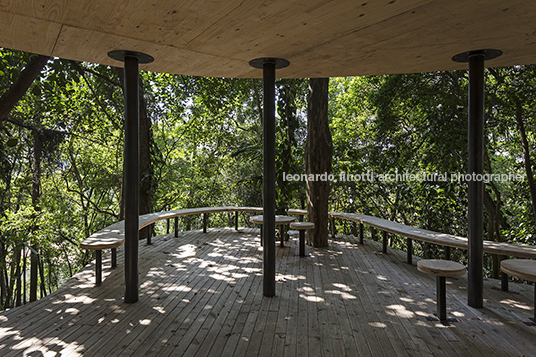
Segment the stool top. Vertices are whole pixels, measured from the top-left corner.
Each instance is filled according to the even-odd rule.
[[[290,223],[290,228],[294,229],[303,230],[315,229],[315,224],[311,222],[294,222]]]
[[[288,224],[294,221],[295,219],[294,217],[282,215],[276,215],[275,218],[275,224],[277,225],[281,225]],[[263,224],[263,215],[257,215],[255,216],[251,216],[249,220],[253,223],[258,224]]]
[[[447,260],[428,259],[424,259],[417,262],[417,266],[418,270],[424,273],[434,275],[436,276],[449,277],[463,276],[466,272],[465,267],[459,263]]]
[[[509,259],[501,261],[501,271],[509,275],[513,276],[530,281],[536,281],[536,260],[524,259]]]

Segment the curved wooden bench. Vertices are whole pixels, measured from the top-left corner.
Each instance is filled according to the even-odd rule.
[[[534,307],[534,316],[532,319],[531,317],[532,323],[527,323],[531,325],[536,325],[536,260],[520,259],[511,259],[507,260],[503,260],[501,263],[501,271],[506,274],[513,276],[529,281],[535,282]]]
[[[100,285],[102,281],[102,249],[112,249],[111,264],[112,269],[117,266],[117,247],[123,245],[125,240],[124,225],[124,221],[120,221],[98,231],[82,241],[80,245],[82,249],[91,250],[96,250],[96,285]],[[185,209],[146,214],[139,217],[139,230],[159,221],[168,219],[175,218],[175,237],[178,237],[178,217],[199,214],[204,214],[204,221],[203,230],[206,234],[207,218],[207,214],[232,211],[236,211],[235,229],[238,229],[238,212],[247,212],[262,213],[262,208],[256,207],[231,207],[224,206],[220,207],[205,207]],[[148,244],[150,244],[150,237],[148,237]]]
[[[446,306],[446,277],[455,277],[464,275],[466,273],[465,266],[456,262],[446,260],[426,259],[418,261],[417,266],[418,270],[427,274],[436,276],[436,283],[437,315],[441,322],[454,321],[454,319],[447,319]]]
[[[467,238],[413,227],[383,219],[371,216],[351,213],[329,212],[329,217],[344,219],[376,228],[393,234],[402,236],[412,240],[416,240],[455,248],[468,249],[468,240]],[[508,243],[488,241],[483,242],[484,252],[487,253],[520,258],[536,259],[536,246],[530,245],[523,245]],[[304,215],[308,214],[306,210],[291,209],[287,211],[289,214]],[[412,253],[411,244],[408,244],[408,262],[411,262]],[[359,234],[362,235],[362,229]]]

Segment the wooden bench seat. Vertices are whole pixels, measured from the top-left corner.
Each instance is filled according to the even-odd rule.
[[[335,218],[343,219],[366,225],[397,235],[411,239],[444,246],[462,249],[468,249],[468,238],[431,231],[425,229],[417,228],[375,217],[361,214],[334,212],[329,212],[329,216]],[[484,240],[483,244],[484,252],[487,253],[519,258],[536,259],[536,246],[508,243],[488,241]],[[288,214],[307,215],[306,210],[292,209],[288,210]],[[410,259],[410,252],[408,252],[408,262]]]
[[[535,282],[534,307],[534,316],[528,324],[533,326],[536,325],[536,260],[520,259],[509,259],[501,261],[501,271],[506,274],[522,279],[533,282]]]

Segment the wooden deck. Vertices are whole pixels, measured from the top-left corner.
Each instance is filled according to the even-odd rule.
[[[111,271],[105,254],[102,286],[94,287],[94,265],[89,265],[53,294],[39,301],[0,314],[0,355],[9,356],[220,356],[532,356],[536,353],[536,328],[524,324],[533,314],[533,286],[511,285],[516,294],[491,289],[498,281],[485,281],[485,308],[475,309],[466,306],[466,277],[447,279],[447,306],[449,317],[456,317],[459,321],[448,326],[427,319],[435,310],[435,279],[417,271],[416,266],[405,264],[406,253],[392,250],[386,255],[381,253],[381,244],[368,240],[363,247],[344,237],[330,242],[330,248],[313,250],[307,246],[308,257],[299,259],[296,238],[284,248],[277,247],[277,296],[269,299],[262,296],[262,249],[258,243],[258,230],[217,228],[205,234],[198,231],[154,238],[151,247],[140,242],[140,302],[133,304],[123,304],[123,247],[118,249],[118,268]]]

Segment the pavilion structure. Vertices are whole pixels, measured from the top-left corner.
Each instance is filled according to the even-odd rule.
[[[230,0],[226,1],[148,0],[19,0],[2,2],[0,6],[0,46],[45,55],[122,67],[124,61],[127,81],[126,98],[125,172],[134,176],[137,169],[137,69],[188,75],[255,78],[263,76],[265,80],[265,124],[264,129],[265,185],[265,228],[264,296],[273,296],[275,285],[274,225],[275,205],[271,202],[275,196],[273,150],[275,112],[273,84],[276,75],[285,78],[311,78],[387,74],[470,69],[469,130],[469,171],[479,174],[483,166],[484,91],[483,82],[485,66],[507,66],[536,63],[536,34],[533,15],[536,11],[536,2],[521,0],[504,1],[500,0],[342,0],[338,1],[318,0]],[[469,259],[468,298],[470,307],[482,307],[483,184],[475,183],[469,189]],[[127,212],[125,253],[126,302],[137,302],[137,211]],[[137,184],[127,184],[127,195],[134,199],[128,207],[137,207]]]

